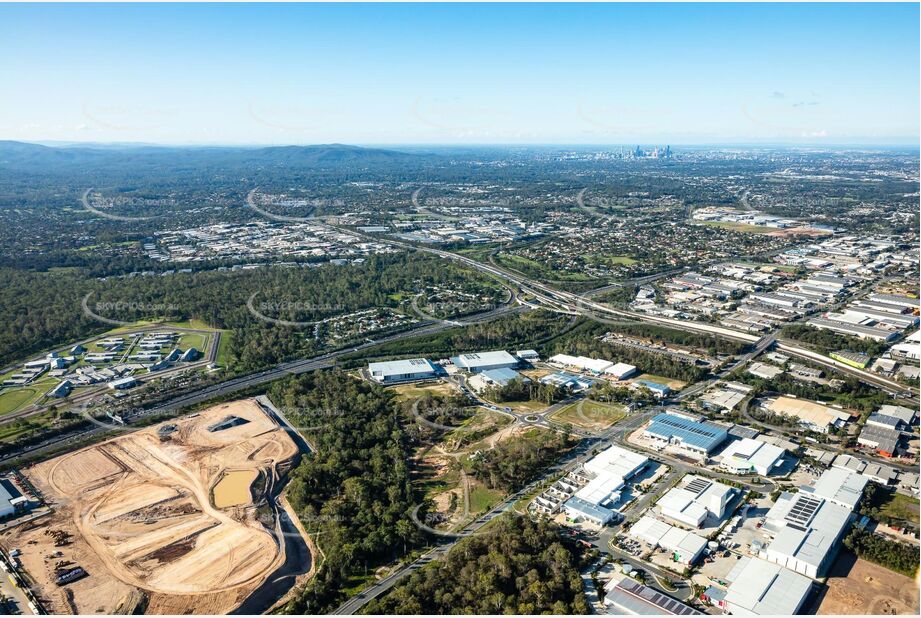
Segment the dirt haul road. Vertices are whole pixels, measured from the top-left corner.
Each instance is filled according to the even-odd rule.
[[[55,507],[54,514],[32,526],[13,530],[3,536],[4,545],[21,548],[23,565],[54,613],[122,613],[142,610],[150,614],[173,613],[225,613],[237,607],[285,561],[285,548],[274,509],[266,508],[266,492],[274,488],[299,451],[289,435],[251,399],[220,405],[194,415],[121,436],[42,463],[24,472]],[[82,566],[89,576],[59,588],[54,582],[58,570]],[[220,495],[227,494],[225,485],[232,482],[230,506],[219,508],[214,503],[214,487],[222,483]],[[240,490],[241,478],[252,485]]]

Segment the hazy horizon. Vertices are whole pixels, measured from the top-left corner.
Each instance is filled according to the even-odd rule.
[[[884,143],[862,142],[773,142],[769,141],[755,142],[710,142],[686,143],[657,140],[641,140],[619,143],[594,143],[540,142],[526,143],[424,142],[333,142],[221,143],[191,142],[185,143],[132,141],[64,140],[11,140],[0,137],[0,142],[15,142],[61,148],[80,147],[89,148],[94,146],[109,148],[250,148],[342,146],[375,149],[396,149],[405,148],[414,149],[431,148],[435,149],[506,148],[535,149],[546,148],[603,149],[667,146],[690,149],[744,148],[810,149],[833,150],[881,149],[886,150],[921,148],[921,141]]]

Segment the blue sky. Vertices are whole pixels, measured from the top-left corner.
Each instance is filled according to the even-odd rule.
[[[919,5],[909,4],[615,4],[198,5],[0,5],[0,139],[230,144],[381,143],[649,143],[694,144],[739,142],[917,144],[919,130]]]

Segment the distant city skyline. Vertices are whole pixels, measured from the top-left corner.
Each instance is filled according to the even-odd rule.
[[[862,145],[917,145],[919,141],[919,4],[841,4],[412,4],[316,5],[202,4],[0,5],[0,76],[5,90],[0,102],[0,139],[49,142],[122,142],[245,145],[344,143],[371,145],[610,144],[651,147],[715,144]]]

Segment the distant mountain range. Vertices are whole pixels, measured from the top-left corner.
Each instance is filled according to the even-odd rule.
[[[32,169],[50,166],[66,167],[75,166],[119,166],[129,163],[154,166],[197,165],[222,167],[253,166],[320,168],[348,166],[365,167],[399,164],[419,164],[427,156],[393,150],[370,148],[339,144],[300,146],[281,146],[250,148],[242,147],[178,147],[139,145],[85,145],[51,146],[15,141],[0,141],[0,170]]]

